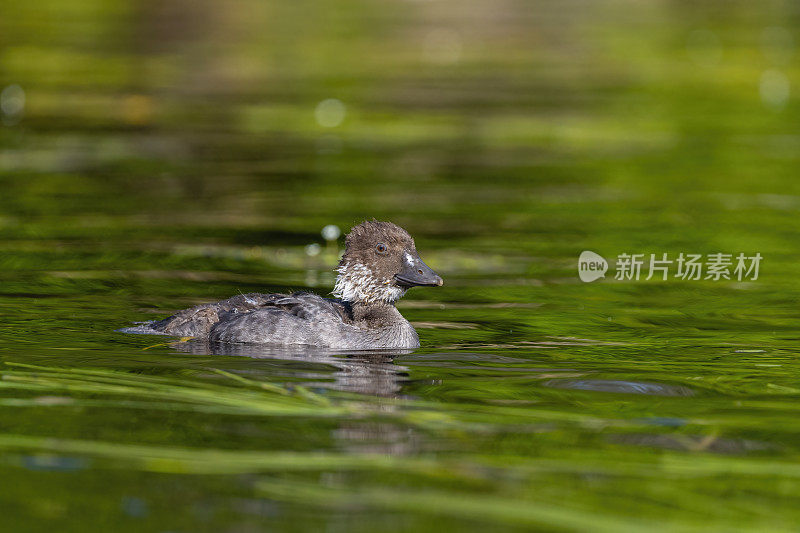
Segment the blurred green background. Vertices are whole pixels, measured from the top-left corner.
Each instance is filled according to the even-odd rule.
[[[0,512],[9,531],[37,531],[56,523],[61,531],[286,531],[553,530],[794,530],[800,518],[800,361],[799,179],[800,4],[796,2],[476,1],[422,0],[274,2],[210,0],[0,2],[0,474]],[[330,290],[340,243],[324,243],[319,230],[332,223],[343,229],[370,217],[394,221],[414,234],[422,258],[446,279],[442,289],[411,291],[398,306],[419,330],[423,349],[407,355],[323,354],[299,356],[264,347],[225,349],[116,332],[121,327],[241,291]],[[623,253],[760,253],[764,258],[756,281],[578,281],[577,257],[585,249],[612,259]]]

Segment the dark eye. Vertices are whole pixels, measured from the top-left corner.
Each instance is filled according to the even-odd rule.
[[[387,253],[388,247],[383,243],[378,243],[375,248],[377,253],[382,254],[382,255]]]

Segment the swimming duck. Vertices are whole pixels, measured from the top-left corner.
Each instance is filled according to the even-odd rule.
[[[291,294],[270,294],[252,293],[239,295],[219,302],[201,305],[181,311],[163,320],[150,323],[147,328],[162,334],[203,338],[213,342],[291,345],[306,345],[347,350],[419,348],[419,338],[413,327],[396,309],[395,304],[409,288],[416,286],[441,286],[444,280],[421,260],[412,237],[402,228],[392,223],[372,220],[354,226],[346,237],[345,250],[337,269],[338,274],[332,294],[337,298],[325,298],[309,292],[298,292]]]

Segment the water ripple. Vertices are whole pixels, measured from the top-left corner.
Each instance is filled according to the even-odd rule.
[[[691,396],[695,392],[684,386],[680,386],[622,380],[583,379],[579,380],[553,379],[545,382],[545,386],[555,388],[581,390],[617,393],[651,395],[660,396]]]

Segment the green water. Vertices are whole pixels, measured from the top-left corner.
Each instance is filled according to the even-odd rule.
[[[26,97],[20,112],[18,88],[7,92],[0,137],[0,518],[3,531],[397,531],[576,530],[580,531],[795,530],[800,522],[800,270],[797,245],[800,241],[799,12],[791,2],[477,2],[162,2],[139,5],[84,0],[69,2],[1,2],[0,89],[17,84]],[[189,306],[247,291],[331,290],[337,250],[319,235],[327,223],[346,228],[368,217],[395,221],[414,235],[422,258],[445,278],[443,288],[410,290],[398,307],[417,326],[423,348],[407,354],[294,353],[262,347],[213,347],[161,337],[125,335],[115,330]],[[758,280],[614,280],[581,283],[576,258],[586,249],[612,260],[622,253],[762,254]],[[305,246],[317,243],[322,253],[308,256]]]

